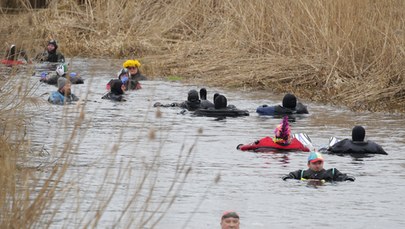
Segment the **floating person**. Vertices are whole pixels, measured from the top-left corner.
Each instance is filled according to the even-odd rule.
[[[387,155],[386,151],[382,147],[376,143],[372,141],[368,140],[369,141],[364,141],[366,133],[364,127],[360,126],[355,126],[352,130],[352,139],[344,139],[335,143],[328,148],[324,153],[337,154],[349,154],[355,156],[369,154],[380,154]]]
[[[64,63],[59,65],[58,65],[54,73],[42,72],[41,75],[40,81],[51,85],[55,85],[57,84],[57,80],[61,77],[67,78],[71,84],[82,84],[85,82],[84,81],[76,72],[72,72],[68,73],[68,65]]]
[[[277,150],[278,151],[298,151],[309,152],[310,148],[304,144],[291,134],[291,129],[288,122],[288,116],[284,116],[282,122],[276,128],[274,132],[275,133],[274,138],[267,136],[263,138],[252,143],[246,144],[245,145],[241,144],[237,145],[237,149],[244,151],[265,152]],[[311,144],[309,139],[307,144]]]
[[[246,110],[241,110],[232,105],[228,105],[227,103],[227,99],[224,95],[218,94],[215,97],[214,105],[213,109],[212,107],[208,108],[203,108],[199,109],[194,112],[194,115],[201,116],[214,117],[221,118],[230,117],[249,116],[249,112]]]
[[[52,63],[61,62],[65,62],[65,59],[63,54],[57,51],[58,47],[56,40],[49,40],[46,48],[44,52],[37,55],[35,59],[36,60],[42,62],[54,62]]]
[[[286,175],[281,178],[284,180],[291,179],[306,180],[310,181],[313,180],[322,182],[343,181],[355,181],[355,178],[346,174],[341,173],[340,171],[335,168],[325,170],[323,166],[324,166],[324,160],[322,154],[318,152],[310,152],[308,159],[308,165],[307,163],[308,169],[306,170],[297,170]]]
[[[234,211],[225,211],[222,215],[220,225],[221,225],[221,229],[239,229],[240,227],[240,219],[238,214]]]
[[[179,107],[185,109],[186,109],[189,111],[194,111],[201,108],[201,100],[199,99],[199,95],[197,91],[195,90],[190,90],[188,93],[188,95],[187,100],[179,104]]]
[[[126,101],[124,97],[125,86],[121,80],[119,79],[114,79],[109,82],[110,87],[110,91],[103,96],[102,95],[102,99],[106,99],[114,101]]]
[[[78,101],[79,99],[78,97],[71,92],[71,85],[67,78],[61,77],[60,76],[57,81],[58,90],[54,92],[53,91],[48,99],[49,102],[53,104],[57,104],[62,105],[70,103],[74,101]]]
[[[137,60],[128,60],[123,63],[123,67],[118,74],[118,79],[127,78],[129,79],[125,82],[125,86],[127,90],[135,90],[140,89],[142,88],[140,83],[138,82],[142,80],[148,80],[145,76],[141,74],[139,68],[141,67],[141,63]]]
[[[8,65],[13,65],[24,64],[24,62],[19,58],[22,57],[25,61],[27,63],[32,63],[31,60],[29,60],[27,53],[24,49],[19,48],[14,44],[12,44],[6,51],[6,52],[5,56],[3,60],[1,60],[1,63]]]
[[[186,101],[179,103],[174,102],[174,103],[167,104],[163,104],[159,102],[157,102],[152,106],[157,107],[179,107],[185,109],[189,111],[194,111],[201,108],[201,101],[200,101],[198,92],[195,90],[193,89],[188,92],[187,99]]]
[[[208,100],[207,99],[207,92],[206,88],[202,88],[200,89],[200,93],[201,107],[204,108],[210,108],[214,107],[214,103],[213,103]]]
[[[297,98],[292,94],[287,93],[284,97],[282,101],[282,105],[278,105],[272,106],[265,105],[259,106],[256,110],[256,112],[260,115],[280,115],[301,114],[307,114],[309,113],[306,106],[299,102],[297,102]]]

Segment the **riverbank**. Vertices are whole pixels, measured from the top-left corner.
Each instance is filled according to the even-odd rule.
[[[290,2],[257,0],[249,2],[219,1],[215,0],[205,1],[192,0],[171,2],[147,0],[137,4],[131,1],[114,2],[94,1],[93,5],[79,5],[75,2],[63,3],[52,2],[47,9],[35,10],[29,9],[18,15],[2,15],[1,32],[1,42],[7,47],[11,41],[25,47],[32,53],[40,52],[49,38],[57,39],[61,50],[67,57],[80,56],[111,58],[137,58],[142,60],[145,74],[152,76],[180,76],[187,80],[198,80],[208,85],[256,90],[270,90],[278,93],[291,92],[304,99],[346,106],[354,110],[405,112],[405,35],[405,1],[373,1],[369,0],[332,2],[304,1]]]

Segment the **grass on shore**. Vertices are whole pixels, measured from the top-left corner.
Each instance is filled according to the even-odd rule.
[[[404,74],[405,70],[405,2],[401,0],[379,1],[368,0],[350,1],[321,1],[317,0],[301,1],[265,0],[242,1],[230,0],[221,1],[215,0],[200,1],[196,0],[175,1],[153,0],[131,1],[127,0],[115,1],[94,0],[82,5],[72,1],[52,1],[46,9],[28,9],[17,15],[2,15],[0,30],[2,35],[0,39],[4,44],[15,42],[29,48],[31,52],[40,51],[49,38],[58,39],[62,51],[68,56],[86,56],[106,58],[140,58],[144,63],[146,75],[164,76],[177,75],[190,80],[199,80],[211,85],[224,85],[229,87],[271,90],[279,93],[292,92],[302,98],[347,106],[355,110],[404,112],[405,94]]]

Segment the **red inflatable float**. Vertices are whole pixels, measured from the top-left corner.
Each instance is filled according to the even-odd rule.
[[[0,61],[2,62],[0,63],[7,65],[17,65],[24,64],[24,62],[19,60],[10,60],[4,59]]]
[[[292,151],[300,151],[309,152],[310,150],[309,148],[303,145],[300,141],[295,138],[292,138],[290,144],[286,145],[275,143],[272,138],[271,138],[267,136],[263,138],[252,143],[246,144],[241,144],[237,146],[237,149],[244,151],[252,151],[256,152],[267,151],[275,150]]]

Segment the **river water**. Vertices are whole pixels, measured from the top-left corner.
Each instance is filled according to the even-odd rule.
[[[241,218],[241,228],[300,228],[309,227],[332,228],[404,228],[405,194],[405,119],[403,115],[383,113],[353,112],[343,107],[335,107],[303,100],[310,113],[290,123],[294,133],[307,132],[316,148],[326,145],[329,137],[347,138],[351,136],[351,128],[355,125],[364,125],[368,139],[378,142],[390,154],[358,159],[325,154],[325,168],[334,167],[355,177],[357,181],[327,184],[322,186],[309,186],[301,181],[284,181],[279,177],[294,170],[306,168],[307,153],[298,152],[286,153],[254,153],[235,150],[238,144],[251,142],[267,135],[272,136],[274,128],[282,120],[268,117],[259,117],[255,112],[256,107],[263,104],[279,104],[283,96],[264,91],[226,90],[222,88],[207,87],[209,99],[216,92],[226,95],[229,103],[251,112],[249,117],[219,119],[204,117],[195,117],[189,113],[181,114],[178,108],[160,108],[161,116],[152,105],[156,102],[168,103],[186,101],[188,90],[201,88],[206,85],[184,84],[156,79],[142,82],[143,89],[127,93],[127,101],[120,103],[100,99],[105,92],[105,84],[118,72],[122,60],[78,59],[72,61],[71,69],[81,74],[85,79],[85,84],[72,86],[73,92],[83,99],[79,104],[67,106],[50,105],[46,101],[49,92],[57,89],[52,85],[38,84],[38,77],[30,77],[37,89],[33,95],[44,101],[29,111],[32,116],[29,135],[34,147],[44,147],[50,154],[41,154],[32,161],[43,166],[43,173],[47,174],[47,165],[58,165],[57,160],[71,133],[82,108],[85,120],[77,130],[78,135],[71,141],[76,148],[68,152],[71,159],[59,191],[48,212],[57,212],[52,219],[51,228],[72,228],[83,227],[87,221],[94,223],[98,211],[105,210],[95,227],[102,228],[200,228],[220,228],[220,217],[223,211],[232,209],[238,212]]]

